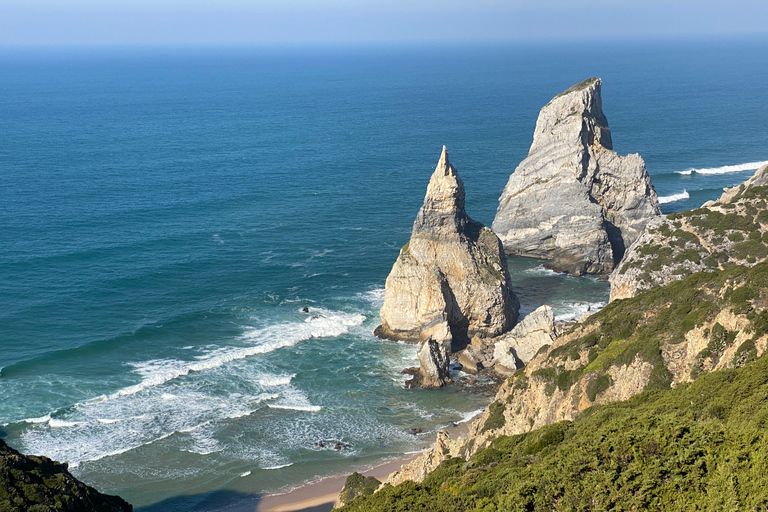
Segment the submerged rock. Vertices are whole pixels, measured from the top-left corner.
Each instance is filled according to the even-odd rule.
[[[489,229],[466,215],[464,186],[455,168],[449,163],[447,150],[444,146],[439,162],[430,180],[424,201],[415,221],[409,242],[404,245],[386,281],[384,304],[380,312],[382,324],[374,331],[377,336],[388,339],[421,342],[420,355],[423,382],[430,386],[445,380],[440,372],[447,371],[448,354],[465,346],[473,336],[492,337],[508,331],[516,321],[519,303],[511,288],[506,259],[499,238]],[[428,369],[433,366],[441,369],[438,373]],[[432,345],[425,345],[430,338]]]
[[[660,214],[658,199],[642,159],[637,153],[622,157],[613,151],[610,129],[602,108],[600,78],[591,78],[574,86],[557,96],[540,110],[531,147],[528,154],[511,176],[499,200],[499,206],[492,227],[501,239],[507,254],[548,259],[554,269],[577,275],[588,273],[609,273],[621,259],[625,251],[639,235],[648,221]]]

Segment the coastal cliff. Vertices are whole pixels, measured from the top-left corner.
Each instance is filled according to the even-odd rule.
[[[388,339],[420,342],[419,358],[421,362],[421,387],[440,387],[447,379],[448,354],[467,345],[472,338],[488,338],[500,335],[512,328],[517,318],[519,303],[511,287],[506,258],[498,237],[489,229],[469,217],[465,210],[465,194],[464,185],[455,168],[449,163],[447,149],[443,147],[442,154],[428,185],[424,202],[415,220],[410,240],[403,246],[386,281],[384,303],[380,311],[381,325],[374,331],[377,336]]]
[[[695,272],[723,270],[738,265],[749,267],[765,260],[768,256],[768,165],[761,167],[746,183],[726,190],[718,200],[705,203],[702,207],[654,219],[627,252],[623,260],[610,276],[611,290],[611,300],[632,297],[643,291],[679,280]]]
[[[749,368],[768,368],[768,266],[768,261],[749,261],[750,255],[733,258],[735,240],[723,241],[743,223],[746,230],[742,240],[752,241],[764,248],[760,219],[767,218],[768,166],[743,185],[726,191],[719,200],[706,205],[709,211],[691,210],[670,216],[669,221],[692,218],[725,222],[713,211],[729,216],[728,229],[706,245],[715,263],[707,272],[686,273],[625,300],[614,300],[602,310],[586,318],[541,347],[525,366],[517,370],[499,389],[492,403],[473,421],[467,434],[454,440],[444,431],[439,432],[433,447],[389,476],[376,495],[359,504],[367,510],[378,510],[376,500],[389,499],[407,489],[416,496],[429,489],[431,499],[447,485],[457,493],[495,485],[487,474],[502,461],[512,461],[510,469],[535,466],[541,460],[537,453],[545,446],[559,446],[572,437],[574,441],[551,464],[559,464],[575,450],[584,450],[584,443],[601,452],[608,438],[593,439],[575,426],[588,424],[605,407],[635,412],[663,400],[675,400],[700,386],[707,389],[706,404],[690,408],[699,417],[722,426],[731,408],[739,408],[740,402],[763,396],[768,380]],[[496,505],[522,484],[545,488],[550,480],[532,481],[522,475],[496,491]],[[750,375],[752,388],[737,398],[718,394],[741,374]],[[661,246],[673,246],[682,234],[651,227]],[[650,479],[643,494],[649,496],[666,488],[664,479]],[[687,433],[701,423],[691,422],[689,411],[674,418]],[[647,432],[643,430],[627,441],[626,453],[646,449],[649,445],[632,443]],[[665,412],[654,411],[644,429],[655,428]],[[702,398],[683,398],[677,410],[684,411]],[[751,488],[734,486],[731,491],[746,499]],[[593,463],[590,470],[600,474],[616,470]],[[619,486],[611,496],[633,496],[626,488]],[[585,499],[584,488],[570,489],[575,499]],[[671,433],[653,431],[658,443]],[[629,429],[635,426],[631,423],[611,428]],[[679,471],[689,472],[693,466],[677,467]],[[691,223],[695,228],[704,225],[703,220]],[[696,500],[708,495],[697,490]],[[474,495],[472,503],[486,503]],[[620,405],[628,399],[632,405]],[[534,498],[546,501],[546,495]],[[750,230],[747,221],[756,226]]]
[[[51,460],[46,457],[26,456],[7,446],[4,441],[0,440],[0,512],[34,511],[45,512],[129,512],[133,510],[132,506],[117,496],[104,495],[76,479],[68,472],[67,465]]]
[[[492,227],[501,239],[507,254],[548,259],[553,269],[577,275],[609,273],[622,258],[626,249],[636,240],[649,220],[660,214],[658,199],[642,159],[637,153],[623,157],[612,151],[612,136],[602,109],[600,78],[590,78],[557,95],[540,111],[529,153],[512,174],[499,200],[499,205]]]

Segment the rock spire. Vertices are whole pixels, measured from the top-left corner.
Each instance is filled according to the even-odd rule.
[[[447,150],[444,146],[439,162],[431,177],[423,204],[417,215],[409,242],[404,245],[386,281],[384,304],[380,312],[382,324],[375,330],[378,337],[423,343],[420,350],[422,387],[438,387],[445,382],[448,374],[441,371],[447,366],[448,354],[464,347],[474,335],[483,338],[497,336],[511,329],[517,318],[519,303],[511,288],[506,259],[499,239],[491,230],[467,216],[464,204],[465,194],[464,185],[455,168],[449,163]]]
[[[557,95],[540,111],[532,144],[526,159],[521,162],[510,178],[499,200],[500,204],[492,226],[501,239],[508,254],[549,259],[554,269],[578,275],[586,273],[609,273],[621,259],[625,251],[639,235],[648,221],[660,214],[658,199],[641,157],[635,153],[622,157],[612,150],[611,132],[602,109],[600,78],[590,78]]]

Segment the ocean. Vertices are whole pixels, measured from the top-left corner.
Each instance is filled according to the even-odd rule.
[[[141,511],[209,511],[266,492],[279,492],[320,477],[360,468],[428,446],[441,426],[469,420],[490,398],[455,386],[436,391],[404,390],[401,369],[417,364],[414,346],[374,338],[386,276],[408,235],[444,143],[466,185],[468,215],[490,226],[505,182],[529,149],[538,111],[556,94],[591,75],[603,78],[603,104],[617,152],[642,154],[666,213],[698,206],[748,178],[768,156],[768,40],[743,38],[726,40],[604,41],[500,44],[155,48],[2,48],[0,56],[0,437],[19,450],[68,462],[73,474],[102,491],[123,496]],[[541,261],[513,258],[509,268],[525,314],[541,304],[552,304],[560,321],[573,320],[606,304],[608,282],[592,277],[571,278],[545,270]]]

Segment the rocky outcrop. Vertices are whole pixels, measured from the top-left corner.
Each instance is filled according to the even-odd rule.
[[[76,479],[69,473],[66,465],[44,457],[26,456],[7,446],[4,441],[0,440],[0,510],[4,511],[87,512],[130,512],[134,508],[117,496],[104,495]]]
[[[453,457],[461,457],[468,460],[500,437],[520,434],[564,420],[573,420],[591,405],[625,400],[648,389],[665,389],[694,380],[703,374],[721,369],[740,367],[762,355],[768,347],[768,284],[768,262],[750,267],[738,266],[710,274],[698,274],[625,301],[614,302],[560,336],[545,350],[539,351],[524,368],[517,370],[499,389],[493,402],[472,423],[468,434],[453,440],[444,432],[439,433],[434,446],[390,476],[385,482],[395,485],[406,480],[421,481],[442,462]]]
[[[621,259],[626,249],[634,242],[650,219],[660,214],[659,203],[642,158],[635,153],[622,158],[612,150],[611,134],[602,107],[600,78],[591,78],[574,86],[557,96],[542,109],[537,120],[533,141],[527,157],[512,174],[499,200],[499,206],[492,227],[501,239],[507,254],[548,259],[552,268],[578,275],[586,273],[609,273]]]
[[[622,261],[610,276],[611,288],[611,300],[632,297],[641,292],[679,280],[692,273],[706,271],[716,271],[735,265],[750,267],[768,258],[768,165],[762,167],[744,184],[726,190],[718,200],[705,203],[703,207],[654,219],[630,248]]]
[[[468,373],[477,373],[485,369],[492,369],[496,373],[502,376],[509,376],[517,369],[522,368],[543,347],[552,343],[556,336],[556,331],[554,323],[554,315],[551,307],[544,305],[529,314],[509,332],[498,337],[487,339],[474,338],[470,344],[458,354],[457,360],[462,366],[462,370]]]
[[[493,357],[495,365],[512,370],[520,369],[526,364],[543,348],[552,344],[556,337],[556,332],[554,322],[554,315],[551,307],[544,305],[528,315],[511,331],[498,339],[494,345]],[[504,371],[498,368],[499,374]]]
[[[431,338],[431,345],[420,348],[424,382],[437,382],[441,378],[426,367],[432,364],[440,365],[449,351],[461,349],[475,336],[482,338],[497,336],[509,330],[516,321],[519,303],[511,288],[506,259],[499,239],[492,231],[466,215],[464,186],[455,168],[449,163],[447,151],[444,147],[438,164],[430,180],[423,205],[417,215],[409,242],[404,245],[386,281],[384,303],[380,313],[382,324],[374,331],[378,337],[424,343]]]

